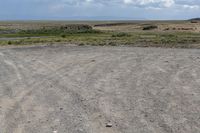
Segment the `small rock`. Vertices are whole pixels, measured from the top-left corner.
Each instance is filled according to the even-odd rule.
[[[111,123],[107,123],[106,126],[107,127],[112,127],[112,124]]]

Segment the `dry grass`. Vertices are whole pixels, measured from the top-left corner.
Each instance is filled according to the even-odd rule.
[[[126,45],[148,47],[167,47],[190,48],[199,48],[200,42],[200,23],[192,23],[189,21],[118,21],[114,22],[110,21],[97,21],[99,22],[91,21],[75,21],[77,22],[69,21],[60,21],[62,22],[52,21],[48,22],[42,21],[35,21],[31,22],[0,22],[0,45],[22,45],[42,43],[72,43],[80,45]],[[81,32],[74,32],[70,33],[64,30],[60,30],[59,27],[63,27],[61,29],[67,25],[71,25],[73,24],[84,25],[88,24],[89,28],[92,26],[93,30]],[[7,34],[1,31],[7,31],[11,30],[18,31],[13,33]],[[152,26],[152,25],[157,27],[146,30],[142,30],[146,27]],[[22,38],[17,38],[13,40],[13,37],[24,37]],[[6,37],[8,40],[3,39],[1,40],[2,37]],[[12,40],[8,39],[12,36]],[[24,32],[17,32],[21,30]],[[31,38],[33,37],[40,37],[38,38]]]

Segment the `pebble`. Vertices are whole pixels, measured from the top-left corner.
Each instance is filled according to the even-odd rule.
[[[107,123],[106,126],[107,127],[112,127],[112,124],[111,123]]]

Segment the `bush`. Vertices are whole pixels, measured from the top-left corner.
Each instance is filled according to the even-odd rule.
[[[143,30],[150,30],[157,29],[159,27],[154,25],[150,25],[148,26],[143,27]]]
[[[60,29],[66,31],[79,31],[92,30],[92,27],[88,25],[80,24],[72,24],[70,25],[66,25],[61,27]]]
[[[121,32],[122,33],[117,33],[112,35],[112,37],[127,37],[131,36],[131,35],[127,33]]]
[[[56,27],[44,28],[39,29],[23,30],[22,30],[17,33],[22,34],[28,35],[26,34],[32,35],[36,35],[34,36],[41,35],[61,35],[61,37],[65,37],[64,33],[65,34],[69,34],[80,33],[100,33],[100,31],[94,30],[93,30],[91,26],[87,25],[79,24],[76,24],[72,25],[67,25],[59,27],[60,26]]]
[[[65,34],[61,34],[61,37],[64,38],[67,36]]]
[[[86,44],[82,43],[79,43],[78,46],[84,46]]]
[[[10,41],[8,41],[8,44],[11,45],[13,43]]]

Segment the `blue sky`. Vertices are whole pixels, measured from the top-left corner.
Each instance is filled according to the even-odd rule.
[[[0,20],[70,20],[68,19],[75,20],[88,20],[86,19],[95,20],[103,20],[110,19],[108,20],[123,19],[166,19],[186,19],[196,17],[200,17],[200,0],[0,0]]]

